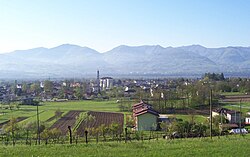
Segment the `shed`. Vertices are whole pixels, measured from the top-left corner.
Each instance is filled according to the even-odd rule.
[[[136,130],[140,130],[138,131],[145,130],[155,130],[157,129],[157,125],[159,114],[159,113],[152,108],[151,105],[147,104],[142,101],[140,103],[133,105],[133,114],[136,126],[135,125]]]

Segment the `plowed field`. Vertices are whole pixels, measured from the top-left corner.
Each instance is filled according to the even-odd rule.
[[[76,120],[76,116],[78,116],[82,111],[76,110],[78,111],[71,110],[73,111],[70,111],[64,116],[60,118],[57,122],[52,125],[50,129],[57,128],[61,131],[63,135],[66,135],[68,132],[68,126],[69,126],[73,127],[75,124]]]
[[[120,131],[121,132],[123,131],[124,119],[124,114],[120,113],[104,112],[95,112],[91,111],[87,113],[95,117],[95,120],[92,121],[87,123],[83,121],[77,129],[77,133],[81,136],[83,136],[85,128],[97,128],[101,125],[104,124],[105,126],[109,126],[113,123],[115,123],[119,124],[120,128],[119,132]]]

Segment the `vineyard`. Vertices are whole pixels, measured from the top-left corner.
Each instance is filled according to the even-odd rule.
[[[119,125],[119,129],[118,132],[122,134],[124,122],[124,115],[121,113],[103,112],[97,112],[91,111],[87,113],[95,118],[94,119],[94,120],[89,122],[87,121],[83,121],[79,126],[77,129],[77,131],[78,135],[83,136],[84,132],[87,128],[93,128],[95,129],[101,126],[102,125],[107,127],[112,125],[113,124],[117,124]]]
[[[101,126],[102,125],[106,127],[108,127],[113,124],[118,124],[119,126],[119,133],[122,133],[123,129],[124,121],[124,116],[122,113],[104,112],[100,112],[90,111],[86,113],[94,117],[94,120],[92,121],[82,121],[78,126],[76,129],[78,135],[83,136],[84,136],[84,130],[91,128],[93,129],[94,128],[95,129]],[[59,129],[62,134],[63,135],[67,135],[68,131],[68,126],[70,126],[73,128],[77,125],[76,122],[76,120],[80,113],[84,112],[85,111],[75,110],[71,110],[73,111],[69,111],[66,115],[62,117],[51,126],[50,129],[55,129],[53,128]]]
[[[76,110],[78,111],[71,110],[73,111],[70,111],[64,116],[60,118],[57,122],[52,125],[50,129],[56,128],[60,130],[63,135],[66,135],[68,131],[68,126],[74,126],[76,121],[76,117],[83,111]]]

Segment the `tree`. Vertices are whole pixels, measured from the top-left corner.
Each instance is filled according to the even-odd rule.
[[[191,123],[187,121],[173,121],[168,127],[168,134],[171,138],[171,136],[186,137],[202,137],[206,135],[206,131],[208,127],[207,126],[200,123]]]
[[[109,129],[105,124],[103,124],[98,127],[100,131],[102,136],[103,136],[104,141],[106,141],[106,134],[108,133]]]
[[[51,94],[53,90],[53,82],[48,80],[45,80],[44,83],[44,89],[45,93],[50,93]]]
[[[52,139],[53,141],[53,143],[55,143],[57,139],[58,142],[60,138],[62,134],[62,133],[58,128],[54,128],[50,130],[49,129],[48,136],[48,137]]]
[[[115,136],[118,140],[118,136],[120,128],[121,128],[119,124],[117,123],[112,123],[109,128],[110,128],[110,130],[112,134],[112,138],[113,140]]]
[[[81,100],[83,97],[83,88],[81,87],[76,87],[75,91],[75,95],[78,100]]]
[[[50,136],[51,132],[50,134],[50,130],[46,129],[41,133],[41,139],[44,140],[45,140],[45,144],[47,145],[48,144],[48,140]]]
[[[27,93],[29,90],[29,86],[25,81],[22,85],[22,91],[23,93]]]
[[[216,91],[225,92],[231,92],[232,90],[232,89],[227,82],[223,81],[218,82],[216,84],[216,88],[215,86]]]
[[[18,123],[17,118],[12,117],[9,122],[10,123],[7,123],[4,127],[5,132],[10,133],[11,133],[11,134],[13,145],[15,145],[16,139],[16,134],[15,134],[19,129],[19,127],[17,123]]]
[[[39,95],[37,94],[41,91],[39,83],[35,83],[31,84],[30,88],[31,92],[35,93],[35,95]]]
[[[31,144],[31,142],[29,142],[30,136],[31,135],[36,132],[37,128],[36,122],[30,122],[26,123],[24,126],[23,124],[23,128],[26,133],[26,144]]]

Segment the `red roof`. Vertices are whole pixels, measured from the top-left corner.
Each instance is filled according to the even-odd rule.
[[[153,110],[148,109],[144,109],[144,110],[139,111],[141,112],[137,112],[136,111],[135,116],[143,115],[142,114],[148,113],[152,114],[156,116],[159,116],[159,113]]]
[[[142,101],[139,103],[135,104],[132,106],[133,108],[141,105],[145,103]]]
[[[141,114],[149,113],[154,115],[159,116],[159,113],[153,109],[151,105],[148,104],[143,102],[142,100],[140,103],[136,104],[133,105],[133,112],[134,116],[143,115]]]

